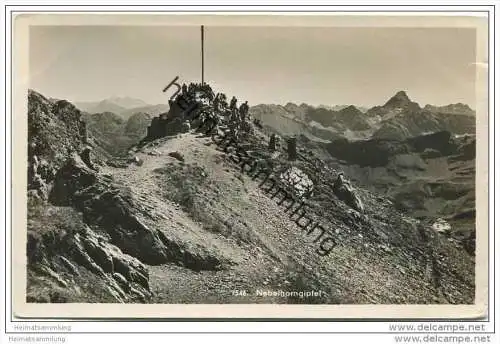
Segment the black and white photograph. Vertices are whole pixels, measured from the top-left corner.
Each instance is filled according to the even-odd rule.
[[[157,304],[322,305],[478,305],[477,290],[479,232],[487,236],[487,206],[478,207],[478,195],[487,202],[487,166],[478,164],[477,155],[489,152],[486,140],[477,138],[479,129],[487,130],[485,81],[477,76],[488,72],[488,60],[477,25],[486,23],[477,17],[472,26],[433,25],[218,25],[200,19],[188,24],[74,24],[70,20],[52,26],[50,22],[28,26],[26,89],[22,96],[25,113],[17,113],[26,130],[24,169],[15,177],[25,182],[26,228],[23,246],[25,265],[14,265],[25,277],[25,304]]]

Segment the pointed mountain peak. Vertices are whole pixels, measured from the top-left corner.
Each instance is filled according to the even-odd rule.
[[[294,103],[290,102],[288,102],[284,107],[285,109],[290,110],[294,110],[299,107]]]
[[[361,115],[362,113],[357,107],[353,105],[349,105],[342,109],[337,112],[340,113],[340,114],[352,116]]]
[[[400,90],[402,91],[398,91],[395,95],[394,97],[403,98],[405,98],[409,100],[409,98],[406,92],[407,91]]]
[[[349,111],[360,112],[360,111],[357,107],[353,105],[350,105],[346,107],[343,110]]]
[[[398,91],[393,97],[388,100],[384,107],[404,107],[408,105],[412,102],[405,91]]]

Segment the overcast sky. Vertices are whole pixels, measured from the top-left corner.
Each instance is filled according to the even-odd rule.
[[[371,28],[209,27],[205,27],[205,78],[215,89],[253,104],[262,103],[284,104],[288,102],[331,105],[350,104],[365,106],[381,105],[399,90],[405,90],[412,99],[423,105],[428,103],[438,105],[461,102],[475,108],[475,30],[462,28]],[[199,81],[201,72],[200,27],[138,26],[37,26],[30,29],[30,87],[49,97],[80,101],[100,100],[113,96],[128,96],[138,98],[153,104],[167,102],[167,98],[161,91],[177,74],[182,81]]]

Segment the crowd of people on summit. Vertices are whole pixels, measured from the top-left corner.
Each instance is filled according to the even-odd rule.
[[[203,103],[205,107],[205,115],[210,117],[212,123],[214,123],[226,125],[232,135],[236,137],[241,130],[245,131],[249,129],[249,126],[247,122],[249,119],[249,108],[248,101],[243,102],[238,108],[238,99],[233,96],[229,102],[226,95],[223,93],[219,93],[215,94],[210,85],[203,83],[190,83],[189,85],[183,84],[181,88],[182,92],[180,96],[188,102],[195,100]],[[201,122],[205,120],[205,118],[200,118]]]

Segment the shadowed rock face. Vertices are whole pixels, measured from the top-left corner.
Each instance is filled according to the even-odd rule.
[[[70,103],[63,100],[52,102],[40,94],[29,89],[28,98],[28,165],[34,168],[29,169],[28,178],[28,190],[39,188],[40,183],[37,180],[47,184],[51,183],[54,177],[54,173],[64,162],[71,153],[80,151],[87,140],[87,132],[85,123],[81,119],[81,114],[79,110]]]
[[[28,280],[32,280],[47,286],[47,290],[28,283],[27,302],[69,302],[86,301],[94,299],[104,302],[146,302],[151,296],[148,272],[145,266],[137,259],[124,253],[117,247],[107,242],[106,238],[83,223],[81,215],[70,208],[63,208],[48,206],[37,218],[31,217],[28,221],[28,239],[27,243],[28,261]]]
[[[112,183],[112,180],[95,172],[87,167],[79,157],[75,155],[58,171],[50,197],[51,202],[56,205],[65,206],[70,205],[83,212],[84,218],[88,223],[99,226],[107,231],[112,243],[126,253],[138,258],[142,262],[152,265],[162,264],[168,262],[178,262],[196,270],[211,270],[221,268],[222,263],[217,257],[206,257],[199,253],[186,251],[175,242],[170,240],[160,231],[149,228],[140,218],[143,215],[126,189]]]
[[[86,128],[85,124],[81,119],[81,112],[69,102],[62,100],[52,103],[40,94],[30,90],[28,97],[28,141],[30,149],[29,153],[61,163],[65,158],[65,154],[68,150],[73,151],[79,150],[81,144],[86,142]]]
[[[357,164],[361,166],[384,166],[388,163],[391,156],[397,154],[405,154],[409,152],[409,147],[396,141],[384,140],[373,140],[349,142],[346,138],[341,140],[336,140],[327,145],[327,149],[332,155],[349,163],[353,164]]]
[[[458,140],[452,138],[451,132],[441,131],[432,134],[424,135],[403,140],[374,139],[359,141],[349,141],[345,139],[332,141],[327,147],[330,154],[351,164],[356,164],[360,166],[369,166],[373,167],[382,166],[386,166],[389,162],[390,158],[396,155],[415,153],[422,153],[426,150],[426,154],[434,154],[435,157],[450,156],[458,153],[462,150],[472,153],[475,148],[475,144],[469,143],[465,146],[460,144]]]
[[[426,149],[432,149],[440,152],[441,156],[447,156],[458,153],[458,143],[454,141],[450,132],[446,131],[442,131],[431,134],[420,136],[408,139],[407,141],[415,152],[422,152]]]
[[[74,197],[77,191],[89,187],[98,181],[98,177],[96,173],[85,164],[79,156],[75,154],[68,160],[56,174],[54,184],[49,199],[53,205],[68,206],[72,204],[74,200]]]

